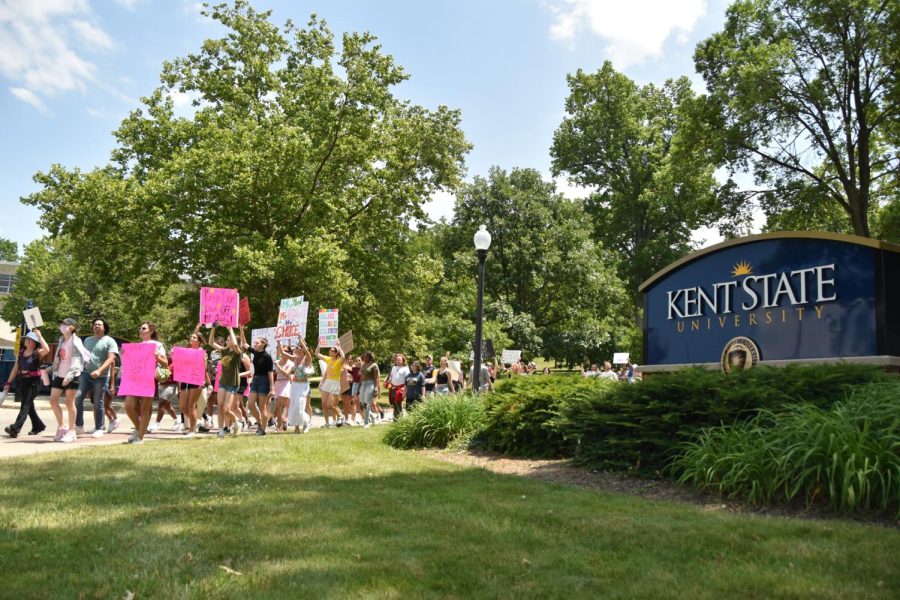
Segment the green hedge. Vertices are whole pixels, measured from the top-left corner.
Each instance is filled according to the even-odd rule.
[[[870,384],[854,390],[847,399],[824,410],[808,403],[786,405],[778,411],[760,410],[755,417],[743,422],[705,429],[692,441],[682,444],[673,463],[673,473],[683,482],[730,497],[738,497],[756,504],[801,500],[809,504],[824,500],[836,511],[873,510],[900,516],[900,382]]]
[[[444,448],[458,438],[465,437],[483,427],[484,407],[480,398],[469,394],[456,395],[452,394],[444,396],[439,395],[422,401],[406,415],[400,418],[389,427],[382,438],[385,443],[399,449],[427,448],[431,447]]]

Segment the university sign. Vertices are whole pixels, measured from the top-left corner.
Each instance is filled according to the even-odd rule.
[[[814,232],[782,232],[730,240],[683,258],[649,278],[640,288],[644,296],[645,371],[664,370],[698,364],[730,370],[758,363],[822,362],[852,360],[900,367],[900,247],[865,238]]]

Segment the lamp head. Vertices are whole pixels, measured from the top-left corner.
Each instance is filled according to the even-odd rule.
[[[481,225],[474,236],[474,244],[477,251],[486,251],[489,249],[491,242],[491,235],[486,229],[486,225]]]

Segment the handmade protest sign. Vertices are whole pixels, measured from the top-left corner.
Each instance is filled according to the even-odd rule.
[[[200,298],[200,322],[209,325],[214,323],[228,327],[238,327],[239,296],[238,289],[201,287]]]
[[[629,353],[625,352],[615,352],[613,359],[613,364],[621,364],[623,365],[629,363]]]
[[[319,330],[318,347],[328,347],[336,345],[339,339],[338,328],[339,320],[338,309],[319,309]]]
[[[522,350],[503,350],[501,361],[505,364],[513,364],[519,362],[521,358]]]
[[[481,357],[482,361],[492,361],[495,357],[495,352],[492,339],[483,339],[481,347]],[[472,346],[473,350],[470,353],[470,360],[474,360],[474,356],[475,340],[472,340]]]
[[[354,347],[353,335],[352,331],[349,331],[339,337],[339,342],[341,347],[346,354],[352,351]]]
[[[238,320],[239,325],[246,325],[251,321],[251,317],[249,303],[249,299],[245,297],[241,298],[240,297]]]
[[[200,348],[196,349],[180,347],[173,347],[172,351],[173,371],[173,378],[175,382],[197,385],[203,385],[205,382],[206,366],[206,351]]]
[[[34,307],[23,311],[23,315],[25,322],[29,329],[32,329],[38,327],[42,327],[44,324],[40,311],[38,307]]]
[[[277,343],[276,335],[277,327],[271,327],[267,328],[255,329],[251,330],[251,342],[263,337],[267,342],[267,352],[271,355],[274,361],[276,357],[276,341]]]
[[[134,396],[151,398],[155,395],[156,389],[154,377],[157,362],[156,355],[156,344],[148,343],[123,343],[121,350],[121,369],[122,375],[119,390],[119,396]]]
[[[275,335],[275,339],[282,342],[286,342],[292,345],[297,345],[301,337],[305,338],[307,326],[309,303],[304,301],[304,296],[282,299],[280,304],[278,320]]]

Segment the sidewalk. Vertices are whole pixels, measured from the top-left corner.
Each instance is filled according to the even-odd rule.
[[[124,409],[124,402],[117,400],[112,405],[118,414],[119,428],[112,433],[99,438],[93,438],[93,405],[86,401],[84,415],[85,433],[79,435],[77,441],[72,443],[62,443],[52,441],[58,425],[50,407],[48,396],[38,396],[35,405],[39,415],[47,427],[41,434],[33,436],[27,435],[31,428],[30,420],[26,420],[23,430],[17,438],[9,438],[2,429],[13,423],[18,413],[20,405],[9,396],[0,409],[0,459],[10,457],[31,455],[46,452],[52,452],[126,443],[133,426]],[[183,433],[172,431],[173,419],[165,414],[158,430],[146,433],[145,442],[184,440]],[[320,411],[313,409],[312,429],[323,428],[325,421]],[[198,434],[197,439],[216,437],[217,430],[213,429],[211,434]],[[67,418],[64,402],[60,402],[64,417]],[[156,404],[154,403],[153,419],[155,420]],[[241,435],[255,435],[254,431]],[[384,423],[391,422],[389,418]]]

